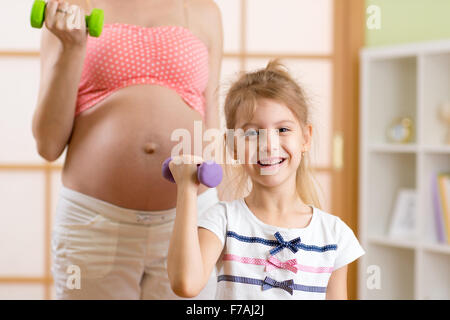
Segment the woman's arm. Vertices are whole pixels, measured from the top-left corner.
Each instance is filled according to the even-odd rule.
[[[189,15],[201,23],[202,29],[207,35],[208,43],[208,81],[207,86],[203,95],[205,100],[205,115],[204,122],[206,129],[216,128],[220,130],[219,97],[219,88],[223,51],[223,30],[221,12],[217,4],[212,0],[190,0],[194,10]],[[214,154],[216,163],[222,163],[224,160],[219,158],[220,155]],[[222,192],[221,190],[226,183],[223,183],[217,187],[220,199]],[[219,150],[222,145],[222,141],[212,141],[218,145],[214,150]],[[204,141],[203,151],[211,142],[209,141]],[[207,188],[200,185],[199,193],[204,192]],[[224,181],[228,178],[224,177]]]
[[[177,184],[177,196],[176,217],[169,247],[167,267],[170,283],[173,291],[178,295],[184,297],[194,297],[199,294],[208,281],[212,270],[222,250],[222,245],[218,237],[211,232],[205,229],[199,229],[197,226],[197,192],[199,183],[196,177],[197,167],[196,163],[202,162],[197,159],[191,164],[177,164],[173,161],[170,162],[169,167]],[[189,161],[187,156],[184,156],[185,162]]]
[[[168,262],[168,274],[172,289],[177,295],[185,297],[193,297],[198,295],[207,282],[212,270],[218,259],[222,250],[222,244],[216,235],[208,230],[197,227],[197,196],[199,187],[196,175],[197,165],[176,165],[171,162],[169,166],[177,184],[177,213],[169,247]],[[211,0],[199,0],[194,2],[196,18],[204,23],[203,30],[208,33],[209,71],[209,77],[207,87],[204,94],[206,105],[205,122],[206,128],[215,128],[220,129],[219,110],[219,86],[223,49],[223,34],[220,10],[215,2]]]
[[[206,105],[206,109],[205,120],[207,128],[215,128],[220,129],[219,106],[219,88],[223,50],[223,31],[221,13],[217,4],[211,0],[207,0],[203,6],[203,19],[204,29],[208,34],[209,42],[208,46],[209,56],[209,75],[208,84],[204,94]]]
[[[71,135],[74,119],[76,98],[84,60],[87,36],[83,9],[79,14],[76,29],[68,29],[66,22],[69,16],[57,14],[56,9],[60,6],[67,9],[70,4],[59,1],[48,1],[46,10],[45,25],[42,32],[40,56],[41,68],[40,84],[36,109],[33,116],[32,131],[36,142],[38,153],[49,162],[57,159],[63,151]]]
[[[333,271],[329,280],[327,288],[326,299],[331,300],[347,300],[347,265]]]

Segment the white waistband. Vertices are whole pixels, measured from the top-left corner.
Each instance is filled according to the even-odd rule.
[[[166,210],[150,211],[135,210],[121,207],[62,186],[60,190],[60,197],[64,200],[76,205],[81,208],[94,212],[112,220],[133,223],[142,223],[149,224],[165,222],[175,219],[176,213],[176,208],[171,208]],[[217,190],[214,187],[204,192],[198,196],[198,212],[201,213],[212,205],[218,202]]]

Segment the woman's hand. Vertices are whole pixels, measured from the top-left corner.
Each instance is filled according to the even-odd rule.
[[[84,47],[87,41],[87,33],[85,17],[85,13],[83,9],[75,5],[69,5],[68,2],[60,0],[49,0],[45,12],[45,27],[51,32],[62,42],[63,48]]]
[[[169,168],[176,183],[178,188],[185,187],[190,187],[197,188],[201,185],[197,177],[197,168],[203,161],[202,157],[191,155],[184,155],[180,156],[175,156],[169,164]]]

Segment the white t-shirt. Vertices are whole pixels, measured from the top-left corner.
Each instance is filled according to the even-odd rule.
[[[216,265],[218,282],[216,294],[216,299],[236,299],[240,300],[253,299],[326,299],[326,288],[332,271],[340,268],[357,259],[365,253],[351,229],[339,218],[312,206],[313,214],[309,225],[304,228],[282,228],[266,224],[257,218],[250,210],[243,199],[230,202],[220,202],[211,207],[200,215],[198,222],[199,227],[205,228],[215,233],[224,246],[222,253]]]

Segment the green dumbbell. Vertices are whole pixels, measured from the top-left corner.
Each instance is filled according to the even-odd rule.
[[[93,9],[90,15],[85,17],[86,22],[86,26],[88,30],[90,35],[94,37],[99,37],[102,31],[103,27],[104,18],[104,14],[103,10],[99,9]],[[43,23],[45,15],[46,3],[44,0],[35,0],[31,11],[31,15],[30,19],[32,27],[37,28],[42,28]]]

